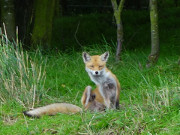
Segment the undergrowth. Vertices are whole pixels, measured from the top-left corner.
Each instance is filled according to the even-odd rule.
[[[36,52],[34,58],[30,57],[30,55],[26,52],[28,51],[23,51],[23,50],[20,43],[18,44],[9,41],[2,36],[0,40],[0,93],[0,100],[2,104],[15,101],[25,107],[33,108],[35,104],[39,104],[39,102],[42,97],[46,92],[44,89],[45,77],[46,79],[45,72],[45,62],[42,58],[42,57],[39,51]],[[38,57],[39,61],[35,62],[36,57]]]
[[[115,64],[113,52],[110,50],[110,57],[108,61],[107,66],[118,78],[121,84],[120,105],[120,110],[111,110],[101,113],[97,113],[85,112],[81,114],[70,115],[60,114],[53,116],[44,116],[39,119],[33,119],[24,117],[22,113],[25,109],[22,104],[10,102],[6,103],[1,103],[0,111],[1,113],[1,124],[4,126],[0,128],[2,134],[8,134],[12,132],[15,134],[19,134],[19,130],[22,134],[51,134],[55,133],[60,134],[157,134],[179,134],[180,112],[179,113],[180,101],[179,73],[180,69],[177,63],[178,58],[177,54],[172,57],[160,57],[159,61],[155,67],[148,69],[145,67],[146,59],[146,55],[142,52],[126,52],[122,55],[123,61]],[[46,74],[46,82],[44,85],[44,90],[47,91],[46,96],[44,96],[36,106],[41,106],[52,103],[59,102],[67,102],[81,106],[80,99],[84,89],[87,85],[91,85],[95,89],[95,85],[90,80],[84,68],[84,64],[81,56],[82,54],[77,52],[73,52],[70,54],[59,53],[54,55],[49,55],[39,56],[35,58],[33,53],[30,54],[30,57],[34,58],[34,61],[38,66],[41,59],[47,59],[47,63],[45,68]],[[85,48],[90,54],[102,54],[108,47],[96,50]]]

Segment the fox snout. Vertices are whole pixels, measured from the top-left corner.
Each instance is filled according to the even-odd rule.
[[[85,52],[83,52],[82,56],[85,64],[86,66],[86,71],[92,76],[100,76],[104,74],[106,67],[106,63],[108,59],[109,55],[109,52],[105,52],[105,53],[101,55],[97,55],[91,56],[87,53]]]
[[[101,75],[101,72],[103,71],[92,71],[92,73],[91,71],[92,75],[96,76]]]
[[[98,75],[100,73],[97,71],[95,71],[95,74]]]

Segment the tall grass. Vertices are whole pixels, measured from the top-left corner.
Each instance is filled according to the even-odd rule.
[[[35,62],[35,57],[30,57],[28,53],[22,49],[21,45],[20,43],[10,42],[6,37],[5,39],[3,35],[0,40],[0,101],[4,103],[11,101],[15,101],[19,102],[22,106],[32,108],[34,107],[35,103],[38,103],[45,92],[44,89],[44,85],[46,77],[45,74],[45,62],[39,52],[37,51],[35,55],[38,55],[40,61],[39,62]]]

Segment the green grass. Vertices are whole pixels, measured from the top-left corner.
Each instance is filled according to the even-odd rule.
[[[31,61],[35,67],[33,71],[32,65],[26,65],[24,69],[30,71],[29,78],[26,80],[31,80],[30,84],[21,79],[20,71],[25,76],[24,72],[18,69],[17,62],[23,63],[22,56],[18,62],[14,53],[9,53],[9,57],[5,57],[3,52],[0,56],[0,62],[6,65],[6,68],[0,65],[0,79],[1,83],[0,88],[0,96],[1,98],[3,93],[5,102],[0,98],[0,134],[56,134],[111,134],[161,134],[180,135],[180,117],[180,68],[178,64],[179,54],[179,48],[180,40],[178,35],[180,35],[179,31],[178,19],[173,19],[173,17],[162,13],[161,18],[165,20],[160,21],[160,45],[161,47],[159,60],[156,66],[149,69],[145,68],[147,57],[150,51],[150,35],[147,28],[149,28],[148,24],[139,24],[139,27],[132,27],[137,20],[134,16],[132,11],[126,11],[130,18],[127,17],[127,22],[132,22],[131,26],[125,27],[125,31],[132,32],[124,41],[128,41],[129,36],[130,41],[124,43],[133,46],[143,46],[139,48],[123,50],[122,58],[122,62],[118,63],[114,61],[115,44],[109,45],[109,41],[103,40],[105,44],[92,44],[91,47],[85,47],[78,52],[72,51],[67,53],[61,52],[50,52],[45,54],[30,52],[23,52],[24,56],[28,56],[30,62]],[[7,81],[9,85],[12,81],[12,73],[16,73],[17,80],[15,86],[14,92],[18,92],[18,90],[22,90],[26,87],[20,87],[23,81],[29,89],[25,92],[31,92],[31,86],[36,85],[41,89],[42,94],[37,96],[38,102],[34,103],[36,107],[58,102],[66,102],[75,104],[81,107],[80,99],[85,87],[90,84],[94,89],[96,87],[90,79],[85,71],[84,64],[82,58],[82,51],[86,51],[92,54],[101,54],[108,50],[110,53],[110,57],[108,61],[107,66],[119,79],[122,88],[120,96],[120,110],[112,110],[102,113],[96,113],[84,112],[81,114],[70,115],[62,114],[58,114],[55,116],[44,116],[39,119],[27,118],[21,113],[25,110],[32,107],[32,105],[28,104],[24,107],[19,100],[11,95],[6,94],[7,89],[4,87]],[[45,69],[45,83],[38,83],[35,81],[37,76],[30,76],[33,74],[38,76],[40,66]],[[148,17],[139,11],[135,13],[143,18],[139,20],[146,20]],[[177,9],[172,11],[168,10],[166,13],[178,16]],[[20,93],[20,99],[24,102],[23,97]],[[33,101],[31,96],[26,99]],[[136,32],[136,31],[140,26],[143,28]],[[169,17],[171,21],[164,21]],[[175,26],[170,27],[173,23]],[[130,38],[134,33],[134,37]],[[11,51],[6,48],[6,51]],[[47,63],[42,64],[42,61]],[[6,81],[1,80],[6,79]]]
[[[145,69],[146,58],[146,54],[136,51],[138,52],[125,52],[123,55],[123,62],[114,64],[114,55],[110,51],[110,58],[107,65],[110,70],[117,75],[122,87],[120,98],[120,103],[121,109],[102,113],[95,113],[85,112],[81,114],[70,115],[60,114],[53,116],[45,116],[39,119],[32,119],[23,116],[22,111],[26,109],[16,102],[1,103],[0,111],[1,113],[1,124],[4,125],[0,127],[1,134],[50,134],[54,133],[63,134],[83,134],[81,133],[94,134],[98,133],[101,134],[115,133],[128,134],[156,134],[154,133],[163,134],[179,134],[180,115],[179,111],[180,105],[180,94],[179,79],[180,81],[179,73],[180,69],[178,65],[177,66],[178,54],[170,57],[160,57],[160,58],[156,66],[150,69]],[[71,54],[66,54],[46,55],[47,62],[46,67],[46,82],[44,88],[49,91],[46,96],[42,97],[39,106],[56,102],[66,102],[75,104],[81,107],[80,100],[84,88],[88,85],[95,86],[90,80],[84,69],[84,64],[80,53],[75,52]],[[105,49],[93,51],[92,49],[86,49],[92,54],[99,54],[104,53]]]

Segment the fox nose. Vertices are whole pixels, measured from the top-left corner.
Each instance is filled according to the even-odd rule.
[[[98,75],[98,71],[96,71],[95,74]]]

